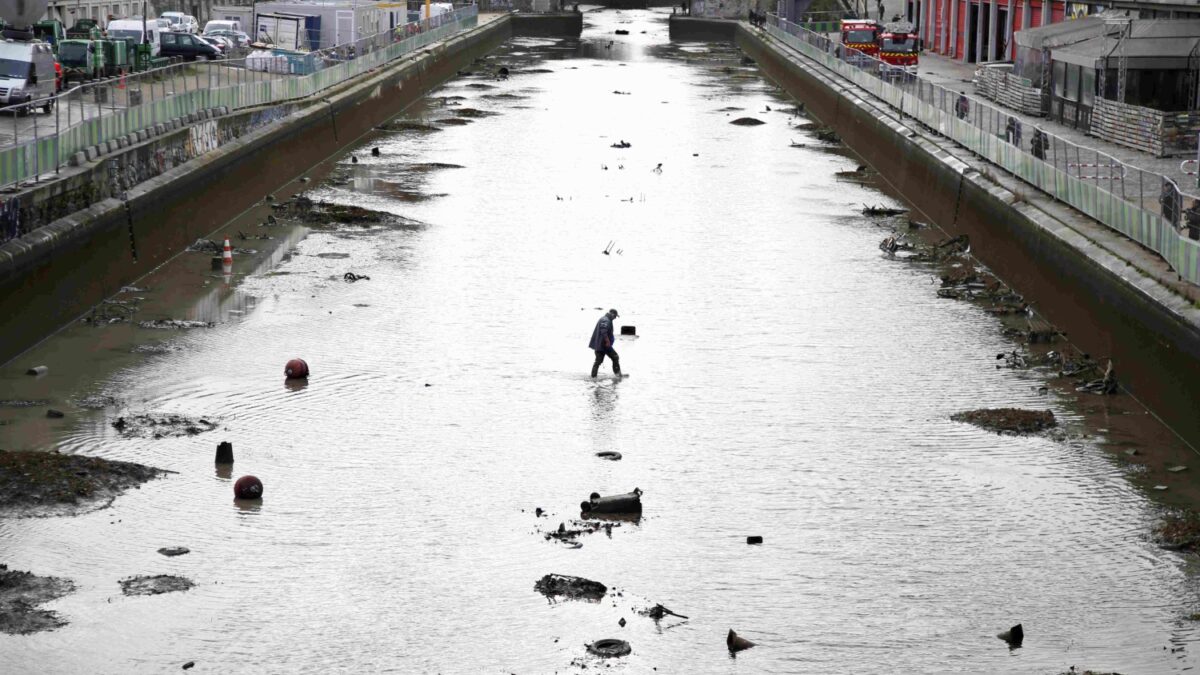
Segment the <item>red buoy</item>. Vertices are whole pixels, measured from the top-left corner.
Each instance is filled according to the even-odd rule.
[[[263,484],[256,476],[248,475],[240,478],[235,482],[234,487],[235,496],[239,499],[258,499],[262,497],[263,491]]]
[[[309,374],[309,368],[306,362],[302,359],[296,358],[288,361],[285,367],[285,374],[287,379],[306,379]]]

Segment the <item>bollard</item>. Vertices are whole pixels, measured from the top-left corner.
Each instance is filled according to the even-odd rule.
[[[739,636],[730,628],[727,638],[727,646],[730,652],[735,653],[755,646],[756,644]]]
[[[225,441],[218,444],[215,459],[215,463],[220,464],[230,464],[234,463],[233,448],[230,442]]]
[[[287,379],[306,379],[309,375],[309,369],[307,363],[302,359],[296,358],[288,361],[285,367],[285,374]]]
[[[640,498],[642,491],[636,487],[631,493],[602,497],[597,493],[592,493],[588,501],[582,502],[580,506],[581,510],[584,514],[617,513],[641,513],[642,509]]]
[[[223,267],[224,261],[222,256],[211,256],[211,269],[214,271],[221,271]]]
[[[624,336],[628,335],[631,336],[636,336],[636,327],[632,325],[622,325],[621,328],[621,335]]]
[[[256,476],[248,475],[240,478],[235,482],[234,487],[235,497],[239,499],[261,499],[263,492],[263,484]]]

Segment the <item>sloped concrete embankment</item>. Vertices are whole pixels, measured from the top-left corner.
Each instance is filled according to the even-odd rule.
[[[974,255],[1036,304],[1038,311],[1067,331],[1071,342],[1098,358],[1111,357],[1117,365],[1122,383],[1191,443],[1200,445],[1200,425],[1195,418],[1193,396],[1200,378],[1200,333],[1191,303],[1152,282],[1114,252],[1100,246],[1059,220],[1036,208],[901,123],[894,115],[859,97],[846,82],[741,23],[733,40],[775,82],[804,104],[809,113],[831,128],[927,219],[952,235],[969,234]]]
[[[26,203],[22,217],[48,223],[34,232],[0,247],[0,362],[8,360],[105,297],[164,262],[199,237],[207,235],[272,192],[391,117],[481,55],[486,54],[516,34],[564,31],[569,35],[579,35],[579,15],[563,17],[523,17],[516,25],[511,15],[496,18],[476,28],[413,53],[386,67],[327,91],[316,99],[225,115],[213,110],[213,117],[172,128],[91,162],[82,170],[19,196]]]

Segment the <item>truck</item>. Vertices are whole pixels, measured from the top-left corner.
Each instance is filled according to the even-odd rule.
[[[841,41],[843,46],[858,51],[856,52],[843,50],[843,58],[852,62],[862,60],[858,53],[871,57],[877,57],[879,53],[879,47],[878,38],[881,32],[879,24],[875,20],[865,19],[844,19],[841,25]]]
[[[108,39],[101,41],[104,59],[104,76],[109,77],[114,77],[128,73],[131,69],[131,64],[136,60],[130,45],[125,39]]]
[[[103,41],[84,39],[67,39],[60,42],[58,59],[63,69],[64,86],[68,85],[73,79],[81,81],[102,78],[105,74],[104,45]]]
[[[59,41],[66,39],[66,31],[61,21],[55,20],[43,20],[33,25],[33,30],[35,37],[51,45],[52,49],[56,51]]]
[[[84,39],[91,40],[100,39],[101,35],[101,30],[97,20],[85,18],[79,18],[71,28],[66,30],[66,37],[73,39]]]
[[[878,41],[879,51],[878,55],[883,64],[882,68],[885,75],[907,74],[917,74],[921,39],[915,27],[911,22],[901,21],[885,24],[879,35]]]

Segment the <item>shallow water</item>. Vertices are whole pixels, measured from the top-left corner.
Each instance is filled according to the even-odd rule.
[[[63,450],[145,463],[179,472],[118,499],[113,508],[79,517],[0,521],[0,558],[12,567],[72,578],[80,591],[50,605],[72,623],[52,633],[0,638],[0,651],[17,672],[161,672],[193,659],[199,668],[272,672],[565,672],[607,665],[619,672],[1061,672],[1072,666],[1127,672],[1177,672],[1195,665],[1194,584],[1180,559],[1145,540],[1154,509],[1090,440],[1000,437],[947,419],[954,411],[985,406],[1049,407],[1068,425],[1082,422],[1066,401],[1038,393],[1035,373],[995,369],[995,353],[1011,348],[996,321],[972,305],[936,299],[931,271],[881,257],[876,245],[885,232],[856,214],[863,204],[886,200],[871,188],[834,180],[856,163],[788,125],[791,104],[728,46],[668,43],[664,13],[591,12],[583,41],[514,40],[490,60],[513,68],[511,79],[458,78],[405,115],[434,122],[467,107],[496,113],[433,133],[386,133],[366,140],[312,196],[389,211],[415,221],[402,227],[310,232],[274,275],[254,274],[225,305],[197,308],[222,323],[172,338],[182,350],[144,358],[84,392],[114,392],[134,410],[219,417],[221,430],[191,438],[125,439],[107,425],[117,410],[93,416],[51,444]],[[542,539],[591,492],[620,492],[644,489],[645,518],[582,539],[578,550]],[[640,335],[617,342],[628,380],[590,379],[587,339],[601,310],[613,306]],[[532,585],[550,572],[587,576],[622,592],[599,603],[548,603]],[[239,505],[211,463],[215,444],[233,441],[237,475],[257,474],[267,486],[261,505]],[[184,575],[198,584],[185,594],[125,598],[118,579],[159,572]],[[608,636],[630,640],[632,656],[602,664],[582,644]],[[314,372],[307,385],[284,385],[283,362],[304,357]],[[692,618],[656,623],[634,612],[656,602]],[[730,627],[761,645],[732,659],[723,644]],[[994,634],[1018,621],[1026,627],[1026,646],[1010,651]],[[191,554],[165,559],[156,548],[187,545]],[[768,122],[755,128],[728,124],[742,115]],[[350,285],[339,280],[348,269],[372,278]],[[605,449],[623,453],[620,463],[593,457]]]

